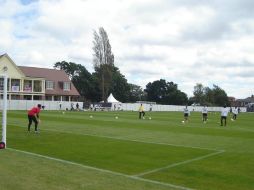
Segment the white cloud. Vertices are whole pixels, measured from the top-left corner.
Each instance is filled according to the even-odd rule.
[[[42,0],[24,4],[17,0],[0,0],[1,5],[0,10],[0,53],[8,53],[18,65],[26,65],[44,67],[52,67],[55,62],[65,60],[83,64],[88,70],[92,72],[92,49],[93,31],[102,26],[108,33],[115,59],[115,64],[127,78],[129,82],[144,86],[148,83],[162,78],[177,83],[180,89],[191,97],[195,83],[202,83],[206,85],[216,84],[225,89],[228,95],[243,98],[254,94],[253,85],[254,56],[253,52],[254,46],[253,33],[254,29],[253,12],[250,8],[253,2],[249,0],[220,1],[216,0],[211,1],[183,0],[110,0],[106,1],[100,0]]]

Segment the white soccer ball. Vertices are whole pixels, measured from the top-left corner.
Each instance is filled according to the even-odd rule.
[[[62,112],[62,114],[65,114],[65,112]]]
[[[116,116],[115,119],[118,119],[118,116]]]
[[[185,123],[185,121],[182,121],[182,123]]]
[[[91,116],[90,114],[90,118],[93,118],[92,114]]]
[[[150,120],[153,118],[149,117],[149,121]]]

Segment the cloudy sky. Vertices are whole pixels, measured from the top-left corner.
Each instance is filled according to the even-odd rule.
[[[254,0],[105,0],[0,0],[0,54],[8,53],[17,65],[44,67],[52,68],[55,62],[65,60],[84,65],[89,71],[93,72],[92,57],[92,52],[93,31],[102,26],[107,31],[115,58],[115,64],[126,77],[129,83],[138,84],[144,88],[147,83],[161,78],[178,84],[179,89],[191,96],[196,82],[211,87],[214,83],[224,89],[228,95],[238,98],[244,98],[254,94]]]

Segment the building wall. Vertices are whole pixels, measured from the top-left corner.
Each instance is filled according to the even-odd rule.
[[[5,56],[3,56],[2,58],[1,56],[0,63],[0,74],[3,74],[4,72],[4,67],[7,67],[8,69],[6,73],[7,73],[8,77],[18,79],[24,78],[25,77],[22,73],[18,71],[16,66]]]
[[[72,96],[67,96],[57,95],[51,94],[53,95],[48,95],[46,94],[45,85],[45,78],[40,78],[26,77],[22,71],[18,68],[8,55],[4,55],[0,57],[0,75],[3,74],[7,74],[8,78],[8,100],[45,100],[45,96],[47,100],[49,100],[70,101],[74,99]],[[41,84],[41,91],[36,91],[36,83],[37,85],[39,81]],[[26,88],[26,81],[30,81],[31,85],[31,90]],[[19,84],[17,85],[13,84],[15,79],[19,80]],[[0,90],[0,98],[2,95],[2,87]],[[6,67],[9,69],[6,71],[4,71],[4,67]]]

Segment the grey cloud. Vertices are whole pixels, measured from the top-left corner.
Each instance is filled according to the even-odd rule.
[[[144,66],[137,66],[137,67],[129,69],[128,70],[129,75],[133,75],[131,76],[135,77],[139,76],[143,78],[146,76],[156,75],[160,75],[161,73],[162,72],[157,69],[148,69]]]
[[[252,69],[254,68],[242,71],[238,71],[231,73],[229,73],[229,76],[234,77],[238,77],[246,79],[247,78],[253,78],[254,80],[254,69]]]
[[[144,62],[149,62],[153,61],[157,60],[155,61],[160,61],[164,60],[164,57],[160,56],[150,55],[142,55],[136,54],[138,55],[127,55],[123,57],[120,58],[120,60],[129,61]]]
[[[201,68],[209,66],[209,67],[224,68],[235,68],[233,69],[240,68],[244,68],[249,69],[254,68],[254,62],[249,62],[251,61],[244,60],[240,62],[224,62],[216,60],[206,60],[208,61],[197,62],[193,64],[193,67],[197,68]]]
[[[239,22],[244,22],[249,19],[254,17],[253,7],[254,7],[254,0],[223,0],[225,1],[217,0],[208,0],[204,1],[192,0],[179,0],[178,2],[174,1],[175,5],[179,6],[188,7],[194,7],[203,5],[212,8],[216,13],[215,17],[204,25],[197,25],[187,29],[183,32],[182,37],[183,40],[200,41],[205,41],[218,40],[232,36],[235,37],[233,33],[232,24]],[[246,28],[245,33],[253,33],[253,29],[245,25]]]

